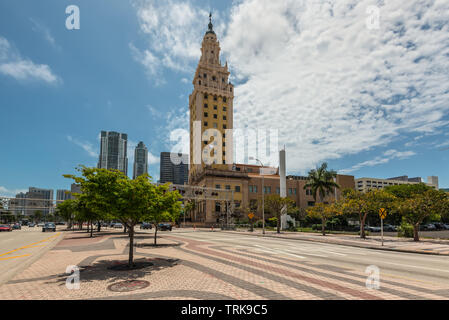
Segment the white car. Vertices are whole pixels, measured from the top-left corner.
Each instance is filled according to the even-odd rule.
[[[45,224],[43,223],[39,223],[38,222],[37,227],[44,227]]]

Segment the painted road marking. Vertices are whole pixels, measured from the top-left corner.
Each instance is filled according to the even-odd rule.
[[[25,249],[30,248],[40,243],[47,241],[60,235],[60,233],[58,233],[54,235],[39,241],[22,247],[12,250],[2,254],[0,254],[0,257],[3,256],[7,255],[14,252]]]
[[[290,256],[299,257],[297,258],[305,259],[305,257],[297,254],[292,253],[288,253],[284,251],[272,250],[265,247],[262,247],[258,245],[256,245],[254,246],[259,248],[253,248],[253,249],[260,251],[272,253],[278,254],[282,254]],[[250,248],[252,247],[247,247]]]
[[[20,256],[15,256],[4,258],[0,258],[0,261],[5,260],[13,259],[18,258],[29,256],[31,255],[29,254],[25,254]]]

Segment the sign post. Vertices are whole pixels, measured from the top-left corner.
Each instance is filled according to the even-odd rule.
[[[387,215],[386,209],[384,208],[380,208],[379,211],[379,215],[381,219],[381,234],[382,246],[384,246],[383,231],[383,221]]]

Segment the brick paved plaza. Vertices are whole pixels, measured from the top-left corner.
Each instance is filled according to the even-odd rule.
[[[121,232],[103,232],[91,239],[85,232],[65,232],[64,239],[30,266],[0,287],[0,299],[200,299],[222,300],[227,299],[274,299],[278,300],[299,299],[370,299],[449,299],[449,282],[444,274],[443,281],[432,280],[432,275],[436,275],[438,269],[419,272],[415,275],[408,271],[403,271],[397,266],[385,269],[381,264],[393,261],[390,255],[407,255],[403,259],[409,259],[410,254],[385,252],[369,249],[353,248],[294,240],[273,239],[218,232],[176,230],[172,232],[162,232],[158,240],[159,247],[153,247],[153,233],[139,232],[136,237],[135,258],[136,262],[152,262],[151,266],[131,271],[120,271],[107,269],[126,262],[128,257],[128,238]],[[107,289],[112,284],[132,279],[149,281],[149,285],[145,288],[129,292],[114,292]],[[380,286],[379,290],[367,288],[365,269],[368,265],[377,263],[381,271]],[[66,267],[74,264],[80,268],[80,290],[66,289]],[[440,259],[444,257],[413,254],[419,258]],[[350,261],[359,257],[364,260]]]

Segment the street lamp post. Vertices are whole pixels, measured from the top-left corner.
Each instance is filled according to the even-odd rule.
[[[262,172],[262,210],[263,228],[263,234],[265,234],[265,225],[264,208],[264,176]],[[250,157],[249,160],[254,160],[258,161],[261,165],[262,170],[264,168],[263,164],[260,160],[253,157]]]

